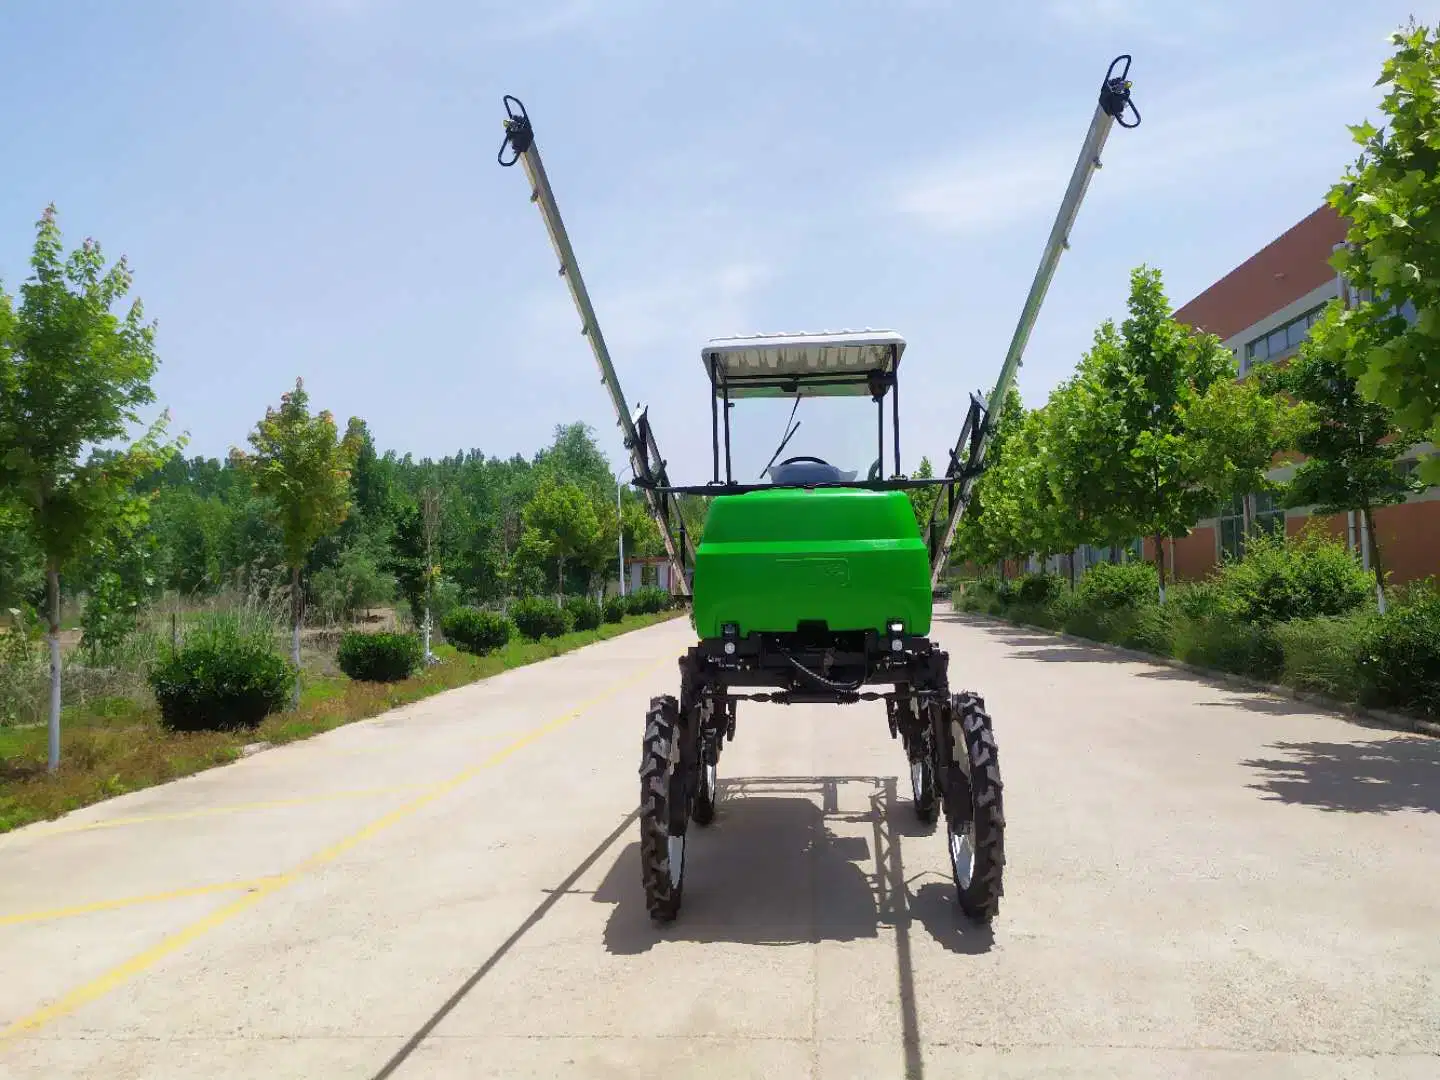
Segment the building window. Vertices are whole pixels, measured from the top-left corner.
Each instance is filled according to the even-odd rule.
[[[1244,557],[1246,545],[1245,512],[1245,498],[1236,496],[1217,511],[1217,529],[1221,559],[1236,561]],[[1265,533],[1277,537],[1285,536],[1285,511],[1272,493],[1263,492],[1252,495],[1253,507],[1250,523],[1250,535]]]
[[[1254,508],[1253,531],[1258,532],[1265,532],[1281,538],[1285,535],[1285,509],[1277,503],[1274,493],[1262,492],[1254,495]]]
[[[1217,530],[1220,548],[1220,556],[1222,561],[1238,560],[1243,557],[1243,547],[1244,515],[1243,498],[1237,497],[1217,510],[1218,525]]]
[[[1299,346],[1326,307],[1322,304],[1304,313],[1251,341],[1244,347],[1247,365],[1276,358]]]

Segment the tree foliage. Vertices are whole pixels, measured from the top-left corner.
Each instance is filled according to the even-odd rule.
[[[1118,330],[1104,324],[1076,376],[1084,436],[1070,445],[1089,447],[1088,461],[1071,462],[1075,474],[1088,473],[1090,480],[1076,487],[1075,497],[1090,534],[1083,540],[1117,543],[1135,536],[1153,536],[1163,590],[1163,540],[1182,536],[1222,498],[1267,487],[1266,470],[1287,439],[1287,407],[1254,384],[1237,383],[1236,360],[1215,335],[1197,332],[1173,319],[1158,270],[1142,266],[1132,272],[1128,315]]]
[[[360,422],[352,418],[344,437],[339,436],[333,415],[326,409],[312,417],[302,379],[297,379],[294,390],[282,395],[280,409],[269,408],[248,439],[253,452],[231,451],[237,462],[252,478],[255,492],[270,501],[270,515],[279,528],[287,566],[296,571],[303,567],[312,546],[342,524],[352,508],[351,476],[362,441]]]
[[[58,642],[61,573],[95,550],[109,533],[131,531],[143,524],[149,501],[135,490],[137,481],[162,465],[174,448],[162,441],[169,417],[164,415],[127,448],[100,452],[106,445],[124,440],[141,421],[139,409],[155,400],[149,383],[157,366],[153,325],[145,323],[142,304],[135,299],[121,315],[114,311],[130,290],[133,278],[124,257],[107,269],[100,245],[89,237],[67,257],[52,204],[36,224],[30,278],[21,285],[19,306],[0,288],[0,505],[22,524],[44,566],[51,647],[50,769],[59,767],[60,654]]]
[[[1005,515],[1006,496],[1005,489],[1011,483],[1005,471],[1014,450],[1026,413],[1020,393],[1012,387],[1004,402],[985,456],[984,470],[973,485],[970,500],[957,528],[953,549],[957,556],[984,564],[1019,555],[1014,538],[1008,530],[1010,519]]]
[[[249,438],[252,454],[232,449],[232,457],[252,481],[255,493],[266,500],[266,513],[279,530],[284,561],[291,574],[292,662],[300,668],[300,631],[303,607],[301,573],[315,543],[343,524],[352,506],[351,474],[363,440],[361,423],[352,418],[343,437],[339,437],[333,415],[326,409],[311,417],[303,380],[297,379],[294,390],[282,395],[280,409],[268,408]],[[292,704],[299,704],[299,681],[293,691]]]
[[[909,489],[907,493],[923,536],[931,517],[938,491],[935,486],[915,489]],[[923,456],[914,474],[913,479],[930,479],[934,477],[933,467],[928,456]]]
[[[1299,402],[1294,446],[1303,456],[1286,488],[1283,501],[1288,507],[1313,506],[1316,514],[1359,512],[1365,517],[1376,581],[1383,597],[1384,570],[1373,521],[1373,508],[1400,502],[1420,485],[1400,474],[1397,461],[1406,448],[1389,407],[1365,396],[1345,363],[1344,309],[1334,303],[1328,307],[1290,364],[1264,370],[1263,382],[1276,392],[1283,392]]]
[[[143,322],[143,305],[136,299],[122,316],[111,311],[128,293],[133,279],[124,256],[107,270],[99,243],[88,239],[65,259],[53,205],[40,218],[31,262],[33,277],[22,285],[20,308],[0,289],[0,489],[21,517],[50,569],[58,572],[88,550],[116,520],[143,517],[146,502],[132,493],[136,480],[159,467],[172,449],[161,442],[169,416],[157,420],[141,438],[121,452],[81,454],[125,438],[140,421],[139,408],[155,401],[150,382],[157,366],[153,325]]]
[[[533,533],[531,544],[538,549],[541,544],[547,554],[556,560],[558,581],[564,581],[565,560],[572,558],[585,562],[594,562],[603,539],[601,520],[594,501],[577,482],[546,474],[524,511],[523,517],[527,532]]]
[[[1440,215],[1440,33],[1412,22],[1390,38],[1396,51],[1385,61],[1377,84],[1389,87],[1380,106],[1386,122],[1382,130],[1366,122],[1349,128],[1363,152],[1328,195],[1329,204],[1349,223],[1346,245],[1331,260],[1364,298],[1358,306],[1339,315],[1331,336],[1335,350],[1367,398],[1394,411],[1397,426],[1414,440],[1440,440]],[[1440,481],[1440,458],[1432,457],[1421,466],[1429,481]],[[1401,313],[1413,311],[1413,323]]]

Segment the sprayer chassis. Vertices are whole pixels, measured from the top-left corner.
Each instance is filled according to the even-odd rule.
[[[909,761],[915,812],[922,821],[933,822],[943,809],[958,904],[971,917],[988,922],[998,911],[1004,863],[1002,786],[990,718],[979,695],[949,692],[948,655],[927,638],[869,631],[833,633],[818,629],[702,640],[680,657],[680,694],[652,697],[647,714],[641,765],[641,844],[643,884],[651,917],[662,922],[674,919],[682,903],[686,832],[691,821],[703,826],[714,821],[718,791],[718,764],[723,746],[735,737],[738,701],[841,704],[884,700],[891,736],[902,741]]]

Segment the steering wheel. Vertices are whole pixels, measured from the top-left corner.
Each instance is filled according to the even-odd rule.
[[[807,455],[798,455],[786,459],[778,463],[781,466],[799,462],[809,462],[828,466],[830,463],[818,457]]]
[[[881,467],[881,462],[878,457],[872,464],[867,475],[867,481],[874,481],[879,478]]]

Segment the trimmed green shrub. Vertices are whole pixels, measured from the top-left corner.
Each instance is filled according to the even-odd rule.
[[[565,609],[569,617],[572,628],[577,631],[598,629],[602,621],[602,611],[600,605],[592,599],[582,596],[575,596],[566,600]]]
[[[958,590],[958,595],[951,595],[961,610],[999,616],[1011,600],[1011,582],[1000,578],[993,573],[962,584]]]
[[[1167,603],[1185,616],[1194,619],[1201,619],[1221,614],[1223,609],[1223,595],[1218,583],[1213,577],[1201,581],[1177,583],[1167,590]]]
[[[1044,607],[1058,600],[1067,591],[1067,582],[1061,576],[1042,572],[1024,574],[1015,582],[1013,590],[1015,603],[1033,607]]]
[[[665,590],[654,587],[647,587],[636,590],[629,596],[629,611],[634,614],[646,614],[657,613],[665,610],[671,605],[671,595]]]
[[[358,631],[347,631],[341,638],[337,658],[338,666],[351,680],[373,682],[392,682],[407,678],[420,667],[423,657],[423,649],[419,638],[414,635],[390,632],[367,633]]]
[[[605,599],[602,610],[602,618],[605,623],[621,623],[628,612],[628,597],[617,595]]]
[[[461,650],[480,655],[502,648],[510,641],[515,628],[510,619],[499,613],[469,606],[454,608],[446,614],[442,622],[442,628],[445,638]]]
[[[546,637],[559,637],[572,629],[569,612],[552,601],[537,597],[528,597],[517,601],[510,607],[510,616],[521,635],[530,640],[539,640]]]
[[[1085,572],[1075,590],[1077,604],[1091,609],[1111,611],[1157,603],[1159,586],[1155,566],[1144,562],[1123,563],[1099,563]]]
[[[180,648],[158,658],[147,678],[160,710],[162,725],[172,731],[219,731],[254,728],[269,714],[284,708],[297,674],[293,665],[276,651],[270,634],[245,628],[238,620],[221,619],[203,623],[188,633]]]
[[[1164,656],[1172,655],[1177,635],[1177,624],[1183,616],[1168,604],[1153,603],[1110,613],[1110,640],[1122,646]]]
[[[1196,619],[1184,619],[1177,625],[1173,654],[1181,660],[1198,665],[1264,680],[1276,680],[1283,669],[1284,654],[1271,626],[1246,623],[1224,615]]]
[[[1289,539],[1262,534],[1247,538],[1245,558],[1225,565],[1216,577],[1223,613],[1248,623],[1268,625],[1300,618],[1344,615],[1373,599],[1373,580],[1343,542],[1312,530]]]
[[[1432,716],[1440,715],[1440,598],[1421,593],[1417,599],[1391,607],[1384,616],[1377,616],[1368,626],[1359,643],[1357,666],[1361,702],[1368,705],[1416,710]]]
[[[1296,689],[1320,693],[1346,700],[1355,700],[1360,696],[1360,645],[1378,616],[1367,612],[1348,616],[1324,616],[1281,623],[1273,628],[1283,654],[1282,682]]]

